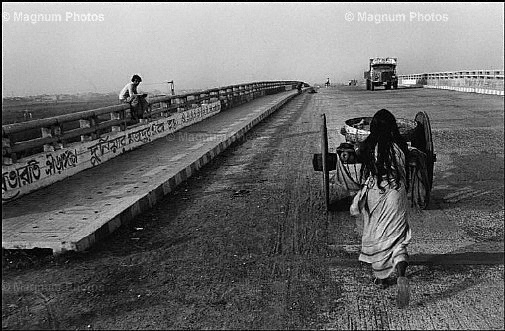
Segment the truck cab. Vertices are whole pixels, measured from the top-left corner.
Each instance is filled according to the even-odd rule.
[[[366,81],[366,90],[374,90],[376,86],[383,86],[387,89],[392,89],[390,88],[397,89],[398,85],[398,78],[396,72],[397,58],[387,57],[389,58],[371,58],[369,61],[369,70],[364,72],[364,77]]]

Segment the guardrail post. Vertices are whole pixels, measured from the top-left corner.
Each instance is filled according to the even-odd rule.
[[[198,95],[192,95],[191,106],[191,108],[196,108],[200,105],[202,101],[201,94],[196,94]]]
[[[238,92],[239,90],[238,96],[239,94],[239,101],[240,99],[239,103],[242,104],[246,102],[245,94],[244,90],[245,90],[243,85],[242,85],[238,87]]]
[[[180,97],[175,100],[178,102],[176,102],[178,106],[177,111],[178,112],[183,112],[187,109],[188,103],[188,97],[186,96],[182,97]]]
[[[248,101],[250,101],[254,99],[254,95],[253,90],[254,89],[253,84],[249,84],[248,87],[248,92],[247,90],[248,97]]]
[[[200,104],[208,104],[210,101],[210,94],[204,93],[202,95],[201,93],[199,97],[200,99]]]
[[[110,119],[113,120],[122,120],[122,122],[120,125],[112,126],[111,128],[111,132],[116,132],[125,131],[126,127],[125,114],[125,110],[119,110],[121,111],[117,111],[110,113]],[[82,135],[81,138],[82,140]]]
[[[41,132],[42,138],[51,137],[60,137],[62,133],[62,130],[61,125],[55,125],[51,127],[43,127],[41,128]],[[53,142],[55,143],[45,144],[44,143],[43,148],[44,152],[53,151],[63,148],[63,143],[59,142]]]
[[[200,104],[204,101],[203,94],[197,93],[199,94],[192,95],[191,105],[193,109],[194,108],[200,106]]]
[[[182,110],[181,106],[182,102],[180,98],[175,98],[173,99],[172,100],[172,104],[177,105],[176,111],[177,113],[182,111]]]
[[[228,102],[227,93],[226,89],[220,89],[218,92],[218,97],[221,104],[221,108],[223,109],[227,109],[228,105]]]
[[[185,109],[190,109],[194,107],[195,97],[194,95],[188,95],[185,99],[186,106]]]
[[[234,97],[233,88],[227,88],[226,91],[226,107],[227,109],[232,107],[234,104],[233,99],[234,101]]]
[[[160,116],[164,117],[168,117],[169,115],[169,110],[171,103],[171,99],[168,100],[164,102],[160,102],[160,107],[163,109],[161,113],[160,112]]]
[[[196,106],[198,107],[202,104],[207,103],[207,98],[206,100],[207,95],[204,93],[200,93],[202,94],[195,95]],[[195,108],[195,104],[193,104],[193,108]]]
[[[11,165],[17,161],[16,153],[12,153],[12,149],[13,143],[9,138],[3,136],[2,141],[2,164],[5,165]]]
[[[53,127],[53,132],[55,137],[60,137],[63,135],[63,131],[62,124],[60,124]],[[63,141],[59,140],[61,141],[53,143],[53,146],[56,150],[61,149],[65,146],[64,145]]]
[[[246,103],[250,101],[249,97],[250,89],[249,85],[244,85],[244,98]]]
[[[246,102],[250,102],[252,100],[251,96],[252,92],[252,89],[250,84],[249,84],[244,87],[245,88],[244,95],[245,93],[245,98]]]
[[[144,109],[143,117],[144,118],[140,120],[140,123],[152,122],[152,113],[153,107],[152,109],[152,104],[148,102],[146,107],[148,108]]]
[[[209,98],[209,103],[215,102],[219,100],[219,91],[212,91],[211,93],[210,91]]]
[[[239,87],[233,87],[232,89],[233,93],[232,98],[232,106],[234,106],[240,103],[240,96]]]
[[[79,120],[80,128],[91,128],[96,126],[96,117],[92,117],[87,120],[81,119]],[[97,138],[97,134],[95,133],[90,133],[92,134],[81,135],[81,142],[84,142],[93,140]]]

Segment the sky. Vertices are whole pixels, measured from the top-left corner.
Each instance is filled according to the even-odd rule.
[[[504,70],[504,3],[280,3],[8,3],[2,2],[2,96],[96,92],[100,93],[119,92],[135,73],[143,78],[140,90],[156,89],[168,92],[166,81],[173,80],[176,89],[203,89],[258,81],[281,80],[300,80],[311,84],[324,83],[328,77],[333,82],[344,82],[351,79],[362,79],[370,57],[398,57],[398,74],[487,69]]]

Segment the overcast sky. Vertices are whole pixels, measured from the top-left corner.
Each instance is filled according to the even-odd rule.
[[[2,3],[2,92],[3,96],[87,92],[118,92],[135,73],[142,75],[144,88],[167,89],[166,80],[174,80],[176,89],[199,89],[266,80],[302,80],[309,83],[324,83],[328,77],[334,82],[361,79],[370,57],[398,57],[398,70],[400,74],[478,69],[504,69],[504,3],[267,3]]]

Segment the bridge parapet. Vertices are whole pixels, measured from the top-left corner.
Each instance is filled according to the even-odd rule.
[[[460,91],[481,93],[503,95],[504,87],[504,70],[466,70],[464,71],[442,72],[403,75],[399,75],[399,83],[403,85],[421,85],[428,88],[432,88],[451,89]]]
[[[245,103],[262,96],[296,88],[298,81],[270,81],[233,85],[178,95],[154,97],[149,100],[151,109],[140,123],[130,123],[129,118],[130,105],[126,104],[116,105],[25,122],[2,125],[2,203],[13,200],[25,194],[68,177],[76,173],[104,162],[125,152],[172,133],[214,115],[220,111]]]

